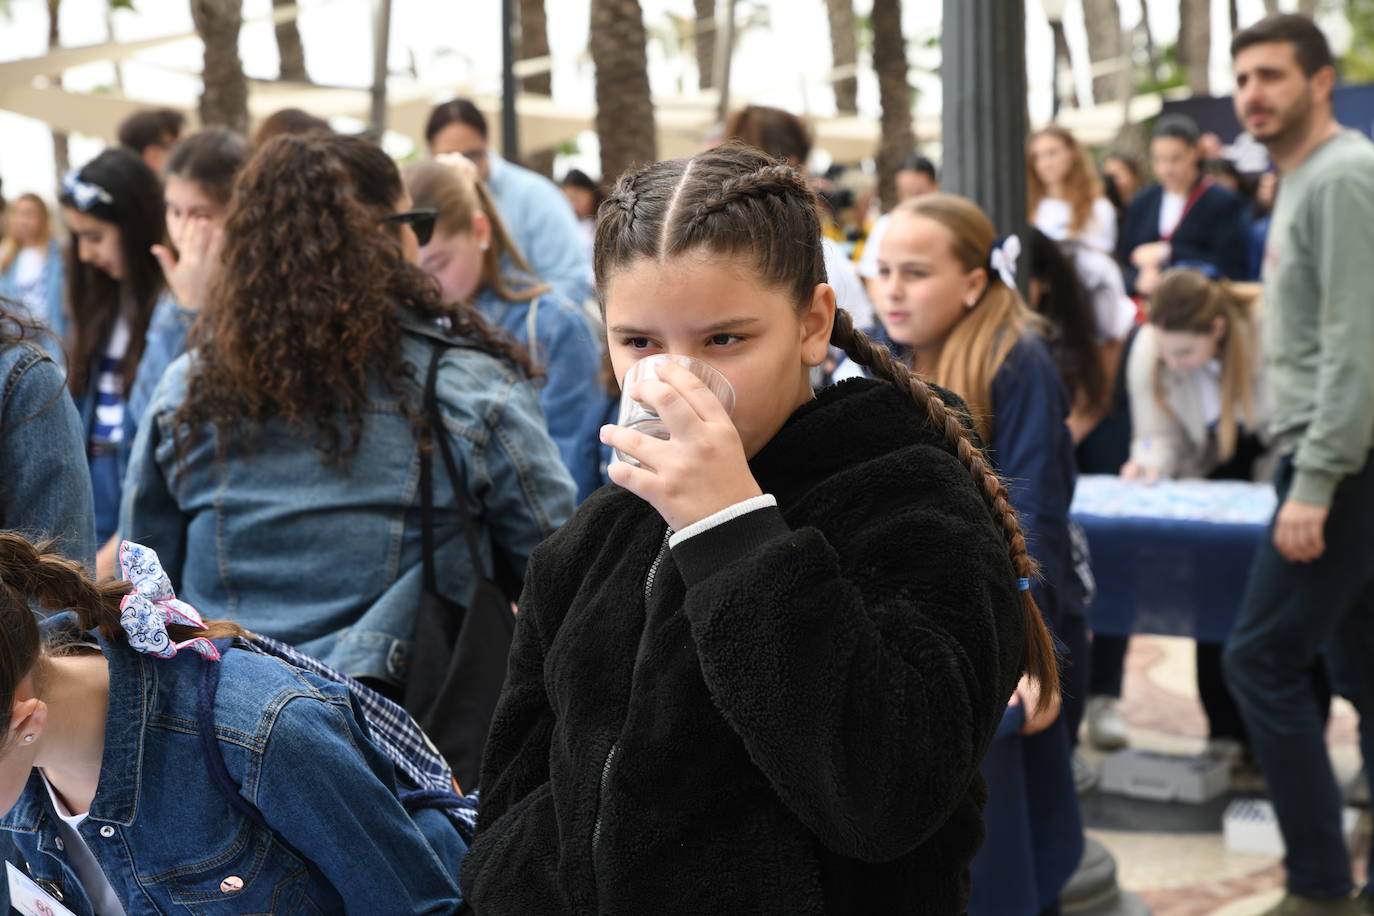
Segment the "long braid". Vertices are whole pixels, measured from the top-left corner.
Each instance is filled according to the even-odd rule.
[[[963,465],[967,468],[1006,540],[1012,565],[1017,576],[1029,580],[1037,575],[1037,567],[1028,550],[1025,538],[1003,482],[971,438],[961,414],[947,405],[920,376],[913,372],[886,348],[854,328],[851,316],[840,308],[836,313],[830,343],[845,352],[852,360],[911,396],[917,405],[925,411],[932,425],[943,433]],[[1058,673],[1052,641],[1030,591],[1024,589],[1022,596],[1027,635],[1024,665],[1027,673],[1041,684],[1040,708],[1048,708],[1058,690]]]

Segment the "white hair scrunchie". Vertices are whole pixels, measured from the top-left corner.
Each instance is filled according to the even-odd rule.
[[[989,256],[989,267],[996,272],[1000,279],[1008,288],[1016,289],[1016,265],[1022,250],[1021,242],[1016,234],[1012,234],[999,239],[994,245]]]

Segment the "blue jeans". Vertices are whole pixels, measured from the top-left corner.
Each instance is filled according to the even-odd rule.
[[[1347,478],[1337,488],[1325,529],[1326,553],[1312,564],[1289,563],[1275,550],[1271,531],[1257,552],[1241,611],[1224,657],[1226,675],[1249,730],[1252,750],[1264,774],[1285,841],[1288,891],[1311,898],[1336,898],[1348,894],[1353,886],[1349,857],[1340,829],[1341,798],[1325,743],[1324,712],[1314,700],[1310,674],[1324,649],[1334,683],[1360,713],[1360,744],[1365,761],[1374,761],[1374,596],[1374,565],[1369,554],[1374,538],[1374,461],[1372,457],[1358,473]],[[1293,477],[1292,459],[1284,458],[1277,471],[1276,488],[1282,502]]]

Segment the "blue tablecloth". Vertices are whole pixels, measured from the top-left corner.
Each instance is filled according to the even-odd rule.
[[[1125,483],[1115,476],[1085,475],[1079,478],[1071,514],[1087,535],[1097,591],[1090,618],[1093,631],[1122,637],[1138,632],[1195,637],[1203,641],[1222,642],[1228,637],[1242,599],[1250,563],[1277,507],[1273,486],[1235,481],[1164,481],[1152,486]]]

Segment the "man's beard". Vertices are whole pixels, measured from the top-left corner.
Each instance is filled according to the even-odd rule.
[[[1310,95],[1303,95],[1285,113],[1270,109],[1271,121],[1275,126],[1265,134],[1252,133],[1255,139],[1268,147],[1283,147],[1306,132],[1314,108]]]

